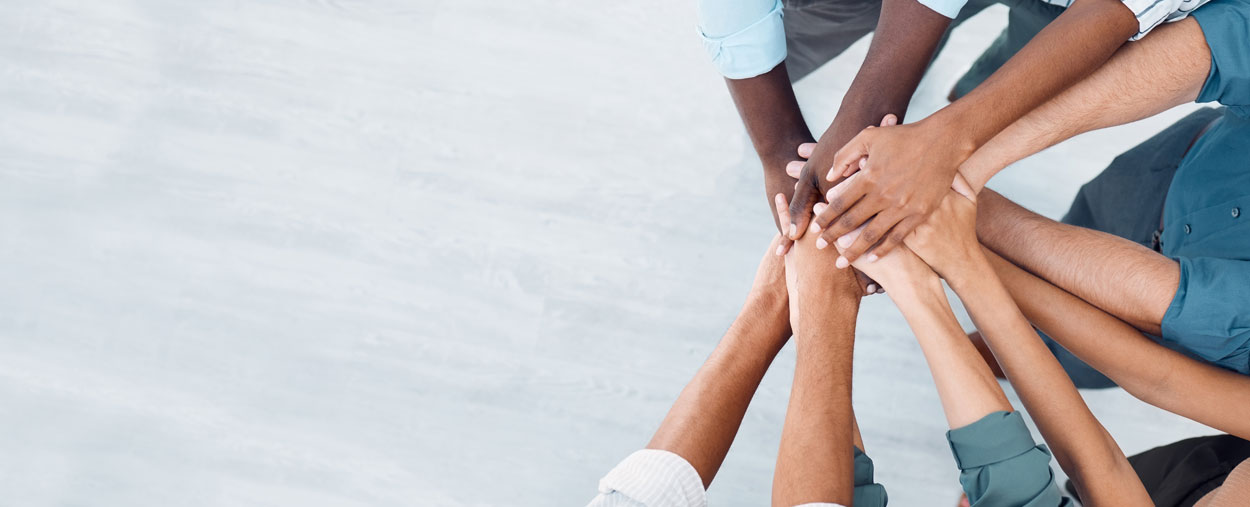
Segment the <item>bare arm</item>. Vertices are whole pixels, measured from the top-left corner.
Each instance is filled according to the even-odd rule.
[[[1085,77],[1102,65],[1139,27],[1134,14],[1118,0],[1078,0],[980,86],[947,107],[914,124],[867,129],[848,142],[834,157],[832,168],[825,177],[831,181],[859,171],[856,176],[840,185],[839,195],[830,197],[828,209],[815,219],[825,241],[831,243],[860,226],[866,226],[856,241],[841,253],[851,262],[872,248],[878,257],[897,245],[939,205],[960,166],[983,144],[1026,114]]]
[[[803,118],[783,63],[763,75],[745,79],[726,79],[728,88],[764,168],[765,188],[770,203],[774,195],[783,194],[789,199],[794,192],[794,179],[785,173],[785,166],[793,157],[794,150],[798,145],[812,140],[812,135]],[[784,233],[790,225],[778,222],[778,229]]]
[[[1082,500],[1091,505],[1151,505],[1150,498],[1120,448],[1090,411],[1063,369],[1012,301],[1011,296],[996,276],[976,239],[974,221],[977,215],[975,204],[966,196],[951,192],[934,214],[931,223],[920,227],[908,240],[908,245],[943,276],[960,297],[1060,464],[1080,490]],[[966,348],[973,349],[973,345],[965,339]],[[964,190],[971,197],[971,189]]]
[[[741,312],[714,351],[680,395],[646,448],[667,450],[681,456],[695,468],[706,487],[710,484],[728,452],[750,402],[765,372],[790,335],[783,259],[771,254],[780,241],[779,237],[773,240],[758,269],[753,287]]]
[[[1079,134],[1146,118],[1173,107],[1196,99],[1210,70],[1210,51],[1198,23],[1191,17],[1181,21],[1160,26],[1147,37],[1124,46],[1101,68],[1009,126],[981,147],[961,166],[960,171],[975,190],[979,190],[996,174],[1008,165]]]
[[[893,114],[901,120],[942,36],[950,24],[950,19],[913,0],[884,0],[879,21],[864,61],[851,84],[830,127],[824,132],[799,178],[800,184],[791,203],[791,223],[795,225],[792,237],[801,237],[811,218],[811,208],[834,183],[822,178],[837,151],[865,127],[875,125],[887,114]],[[794,152],[792,145],[785,155],[785,161],[792,160]]]
[[[1177,289],[1180,278],[1180,267],[1175,261],[1131,241],[1109,234],[1057,222],[1032,212],[989,190],[980,192],[977,220],[977,233],[982,243],[1001,256],[1142,330],[1154,334],[1159,334],[1163,317]]]
[[[854,473],[852,444],[856,438],[851,398],[853,344],[856,314],[859,306],[859,290],[854,277],[848,272],[834,269],[828,255],[815,249],[811,241],[801,241],[787,257],[787,271],[790,275],[790,288],[795,295],[792,312],[797,322],[795,332],[797,362],[792,390],[784,424],[773,484],[772,505],[786,507],[805,503],[826,502],[851,505]]]
[[[1199,362],[1150,340],[1132,327],[1075,296],[1027,272],[987,250],[987,256],[1012,297],[1029,320],[1068,350],[1110,378],[1132,395],[1148,403],[1242,438],[1250,438],[1250,377]]]

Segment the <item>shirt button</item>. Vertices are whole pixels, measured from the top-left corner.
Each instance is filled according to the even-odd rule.
[[[1184,226],[1184,230],[1186,234],[1190,234],[1191,232],[1191,227],[1188,223]]]
[[[1240,210],[1237,206],[1231,209],[1231,214],[1233,218],[1238,218],[1240,214]]]

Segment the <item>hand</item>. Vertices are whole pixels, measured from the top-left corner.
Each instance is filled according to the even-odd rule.
[[[779,196],[783,196],[788,202],[796,191],[797,186],[795,178],[786,171],[779,168],[774,169],[775,166],[766,166],[764,174],[766,193],[773,202]],[[774,207],[774,217],[779,231],[782,236],[781,246],[787,251],[792,243],[790,230],[792,226],[787,209],[785,214],[781,213],[782,209]],[[814,195],[819,196],[818,189]]]
[[[789,237],[794,240],[801,238],[808,229],[814,214],[820,214],[814,208],[822,196],[819,174],[826,168],[832,166],[834,157],[841,146],[836,146],[823,135],[820,143],[801,143],[798,152],[801,160],[793,161],[786,165],[786,173],[798,181],[793,196],[787,196],[791,200]],[[887,114],[882,119],[881,126],[892,126],[898,124],[898,117],[893,114]],[[815,232],[818,228],[812,227]]]
[[[856,276],[862,295],[868,295],[884,293],[884,288],[860,271],[855,269]],[[775,196],[774,202],[776,215],[785,223],[789,220],[789,209],[785,195],[780,193]],[[775,256],[783,256],[790,250],[795,241],[783,236],[777,242],[775,248]],[[810,153],[812,145],[810,142],[799,146],[799,154]],[[816,203],[815,210],[819,211],[826,204]],[[793,162],[788,167],[793,167],[797,170]]]
[[[941,290],[937,276],[930,267],[908,248],[904,247],[893,250],[884,256],[873,262],[869,262],[864,258],[859,259],[850,265],[878,281],[894,295],[913,293],[920,289],[927,287],[931,289],[936,283],[937,291]],[[862,232],[862,228],[853,231],[847,235],[853,238]],[[837,264],[841,266],[846,259],[839,257]]]
[[[863,226],[861,233],[840,251],[847,260],[854,261],[867,251],[866,261],[870,262],[886,254],[896,246],[938,206],[948,190],[959,166],[973,151],[970,143],[952,142],[950,129],[922,121],[914,124],[865,129],[839,151],[826,178],[831,181],[844,177],[848,178],[827,192],[829,206],[813,221],[813,230],[822,230],[821,236],[826,245],[838,241],[849,232]]]
[[[963,177],[957,173],[952,186],[937,208],[924,223],[917,227],[905,240],[905,245],[939,274],[950,281],[951,276],[960,273],[972,260],[981,258],[982,253],[976,235],[976,195]]]
[[[758,267],[748,298],[748,302],[756,302],[773,303],[778,302],[785,304],[788,297],[785,268],[785,263],[782,257],[773,254],[785,238],[780,235],[775,235]]]

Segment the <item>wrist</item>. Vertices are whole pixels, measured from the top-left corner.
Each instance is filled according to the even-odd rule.
[[[941,144],[947,146],[959,156],[961,162],[970,158],[982,144],[977,129],[978,122],[971,120],[957,102],[916,123],[919,125],[936,138],[941,140]]]
[[[976,286],[994,272],[979,245],[968,251],[956,262],[943,272],[943,277],[954,291],[959,294],[969,290],[975,290]]]

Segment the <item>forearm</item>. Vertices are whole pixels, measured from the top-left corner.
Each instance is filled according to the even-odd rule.
[[[977,234],[982,243],[995,252],[1036,275],[1149,333],[1159,335],[1162,320],[1179,284],[1180,270],[1177,263],[1134,242],[1105,233],[1060,223],[1038,215],[989,190],[980,193],[977,220]]]
[[[821,145],[830,147],[830,163],[832,155],[865,127],[878,125],[886,114],[894,114],[902,121],[909,103],[945,31],[951,21],[914,0],[884,0],[879,22],[865,58],[843,99],[833,122],[820,138]],[[826,167],[820,170],[822,190],[826,191],[836,183],[823,179]]]
[[[727,85],[755,149],[766,171],[779,171],[784,175],[784,165],[794,159],[797,145],[812,141],[812,135],[803,118],[783,63],[764,74],[746,79],[726,79]]]
[[[1107,63],[1085,78],[1013,123],[977,150],[960,169],[974,189],[979,190],[998,172],[1013,163],[1081,133],[1140,120],[1180,104],[1195,101],[1210,70],[1210,52],[1198,23],[1191,18],[1157,27],[1148,37],[1120,48]]]
[[[1003,284],[1028,320],[1072,353],[1114,381],[1132,395],[1150,404],[1240,437],[1250,439],[1250,377],[1196,361],[1151,340],[1132,327],[1065,291],[1027,272],[988,250],[986,254]]]
[[[651,449],[663,449],[674,453],[689,461],[702,478],[705,487],[711,483],[731,445],[754,393],[772,361],[789,336],[786,298],[754,295],[709,358],[683,390],[647,446]]]
[[[1128,504],[1149,504],[1145,492],[1120,448],[1089,410],[1063,369],[1039,338],[1011,299],[1010,294],[994,274],[994,270],[983,256],[974,253],[966,269],[954,272],[946,278],[960,298],[1035,422],[1060,465],[1081,490],[1083,499],[1092,505],[1112,505],[1117,500],[1139,500]]]
[[[934,275],[920,280],[895,285],[887,292],[896,303],[916,336],[928,363],[950,428],[959,428],[970,424],[993,412],[1013,410],[989,368],[965,336],[949,306],[939,279]]]
[[[939,125],[951,134],[952,142],[971,153],[1021,117],[1088,75],[1105,62],[1131,36],[1138,31],[1138,23],[1133,13],[1118,0],[1078,0],[1036,36],[1001,68],[982,84],[964,97],[925,120]]]
[[[783,429],[773,485],[773,505],[786,507],[809,502],[829,502],[850,505],[853,492],[853,455],[854,423],[851,399],[853,344],[856,316],[859,304],[859,290],[853,278],[847,271],[835,269],[828,253],[814,249],[814,240],[805,240],[799,242],[787,257],[787,273],[795,317],[796,363],[794,381]]]

